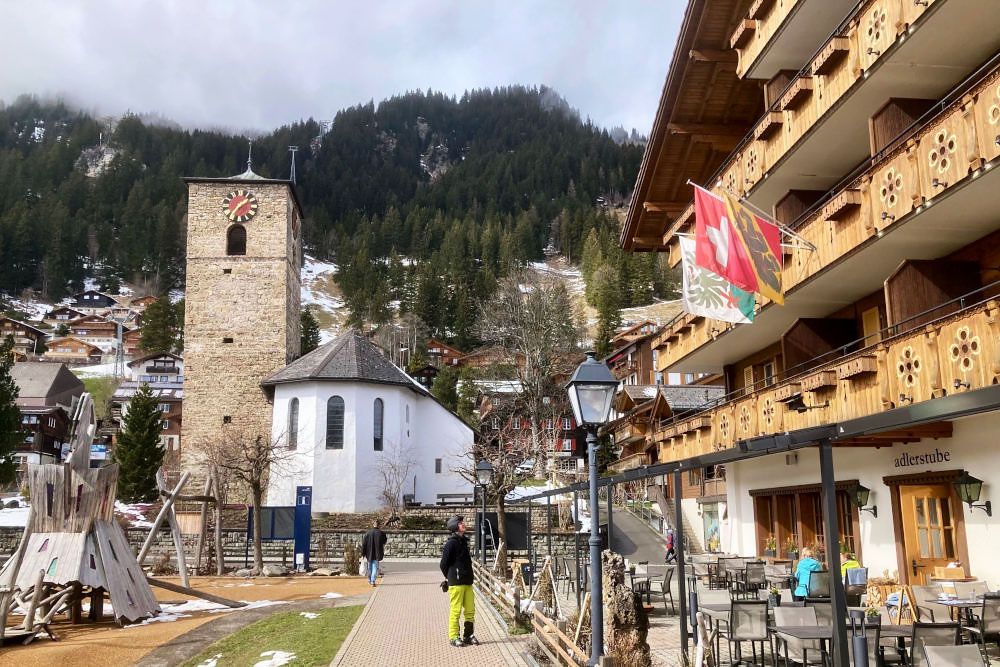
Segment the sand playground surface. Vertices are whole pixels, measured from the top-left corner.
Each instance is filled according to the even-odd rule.
[[[0,648],[0,666],[32,667],[36,665],[52,666],[99,665],[103,667],[113,667],[135,664],[145,655],[195,628],[218,618],[222,614],[241,614],[242,609],[231,610],[221,605],[154,587],[154,592],[164,611],[158,617],[120,628],[114,621],[71,625],[62,614],[51,627],[59,641],[52,641],[43,633],[27,647],[15,642]],[[291,603],[326,600],[335,607],[339,598],[369,593],[371,589],[366,579],[358,577],[297,576],[247,579],[228,577],[192,577],[189,582],[193,588],[230,599],[248,602],[246,609],[272,608],[274,612],[280,612]],[[180,584],[179,577],[161,577],[165,581]],[[105,616],[110,614],[110,603],[105,601]],[[11,617],[9,624],[16,622],[18,617]]]

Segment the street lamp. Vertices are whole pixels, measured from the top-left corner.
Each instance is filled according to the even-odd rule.
[[[488,486],[492,483],[493,475],[493,468],[491,464],[487,459],[483,458],[476,464],[476,477],[481,487],[482,501],[482,511],[479,523],[479,544],[481,552],[481,562],[485,567],[486,563],[485,536],[486,512],[486,491]]]
[[[597,464],[597,428],[608,420],[614,395],[618,386],[618,382],[605,364],[596,360],[593,352],[588,352],[586,360],[578,366],[566,387],[576,422],[586,429],[589,467],[589,484],[591,524],[589,541],[591,564],[591,665],[596,665],[603,654],[603,613],[601,561],[601,541],[599,533],[598,471]]]

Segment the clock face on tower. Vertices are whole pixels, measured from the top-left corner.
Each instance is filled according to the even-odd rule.
[[[232,191],[224,198],[222,208],[228,220],[232,222],[236,222],[240,223],[248,221],[256,215],[258,204],[255,196],[250,192],[241,189]]]

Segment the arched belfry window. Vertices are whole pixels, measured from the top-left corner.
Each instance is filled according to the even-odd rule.
[[[231,226],[227,233],[227,255],[233,256],[236,255],[246,255],[246,249],[247,237],[245,227],[239,224]]]
[[[289,404],[288,417],[288,423],[287,444],[289,449],[297,449],[297,441],[299,417],[299,398],[292,398]]]
[[[343,449],[344,445],[344,422],[345,406],[343,398],[339,396],[332,396],[328,399],[327,406],[326,441],[326,449]]]
[[[374,399],[373,420],[373,445],[375,451],[383,451],[383,422],[384,404],[381,398]]]

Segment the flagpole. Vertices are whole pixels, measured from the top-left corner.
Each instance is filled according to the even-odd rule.
[[[803,245],[791,245],[781,244],[785,247],[797,248],[804,247],[812,252],[817,250],[816,246],[806,239],[781,223],[773,219],[773,215],[763,211],[748,200],[720,186],[720,188],[769,222],[774,225],[787,236],[800,242]],[[715,196],[711,191],[688,179],[685,183]]]

